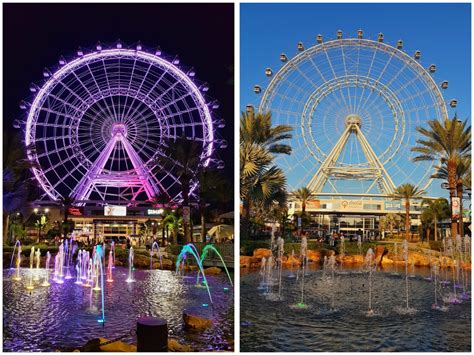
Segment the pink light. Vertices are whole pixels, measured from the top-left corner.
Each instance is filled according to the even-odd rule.
[[[29,146],[34,142],[36,133],[33,128],[33,123],[39,114],[39,111],[49,94],[58,83],[65,77],[76,69],[81,67],[90,62],[116,56],[134,59],[138,58],[152,63],[177,77],[193,95],[201,109],[204,116],[207,143],[205,141],[203,146],[205,151],[202,156],[205,160],[203,165],[208,166],[213,149],[214,132],[212,118],[208,107],[202,94],[199,89],[187,75],[173,64],[156,55],[140,51],[126,49],[122,48],[102,50],[101,44],[97,44],[97,52],[84,54],[70,62],[66,63],[56,72],[52,73],[48,70],[43,71],[49,78],[39,91],[32,104],[26,121],[25,134],[25,146]],[[56,196],[54,190],[49,182],[42,174],[40,170],[33,168],[32,170],[35,177],[40,184],[42,188],[52,200],[57,200],[59,196]],[[35,155],[28,149],[27,154],[28,160],[35,160]]]

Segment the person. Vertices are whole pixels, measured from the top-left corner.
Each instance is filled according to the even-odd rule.
[[[128,237],[127,240],[127,249],[130,249],[131,248],[131,244],[130,237]]]

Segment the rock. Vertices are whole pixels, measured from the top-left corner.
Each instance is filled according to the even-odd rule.
[[[169,338],[168,341],[168,351],[173,352],[191,352],[194,350],[190,347],[192,346],[180,344],[177,340],[173,338]]]
[[[240,267],[243,268],[250,268],[250,256],[240,256]]]
[[[413,263],[417,266],[430,266],[430,261],[429,257],[423,254],[416,252],[410,252],[409,255],[408,261],[410,265]]]
[[[453,260],[449,257],[443,256],[441,256],[439,257],[440,267],[445,268],[451,268],[455,265],[454,264]]]
[[[260,268],[261,266],[261,261],[262,259],[258,257],[250,257],[249,261],[250,263],[250,267],[253,268]]]
[[[209,267],[203,270],[206,275],[215,275],[220,274],[222,270],[220,268],[216,267]]]
[[[470,272],[471,268],[471,263],[469,262],[463,262],[462,261],[461,266],[464,270],[469,270]]]
[[[307,250],[307,255],[308,261],[317,262],[319,262],[321,259],[321,252],[318,250]]]
[[[291,267],[291,265],[295,266],[299,266],[301,263],[301,262],[300,258],[293,256],[292,258],[290,255],[284,263],[286,265],[284,266]]]
[[[363,264],[365,260],[364,256],[360,255],[354,255],[352,256],[353,260],[353,263],[356,264]]]
[[[136,254],[135,256],[134,254],[134,263],[133,263],[136,268],[149,268],[150,266],[150,258],[151,257],[140,254]]]
[[[384,266],[390,266],[394,265],[394,260],[391,259],[386,256],[384,256],[381,263],[383,267]]]
[[[190,271],[196,271],[200,268],[196,265],[185,265],[185,270]]]
[[[258,248],[254,250],[253,251],[253,256],[256,257],[260,258],[260,259],[264,257],[267,258],[272,255],[272,251],[270,249],[262,248]]]
[[[381,262],[382,255],[383,257],[384,255],[384,259],[388,251],[383,245],[377,245],[375,249],[375,260],[377,264]]]
[[[353,256],[347,255],[345,257],[344,255],[341,259],[342,264],[347,265],[352,265],[354,262]]]
[[[200,315],[193,309],[186,309],[183,313],[183,318],[185,325],[186,329],[199,330],[203,330],[208,328],[212,326],[213,324],[211,320],[204,317]]]
[[[127,344],[121,341],[117,341],[106,345],[99,345],[107,342],[110,340],[103,338],[97,338],[89,341],[80,350],[80,352],[137,352],[137,347],[134,345]],[[79,351],[79,348],[73,351],[75,352]]]

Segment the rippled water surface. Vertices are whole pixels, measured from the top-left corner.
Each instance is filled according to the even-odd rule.
[[[305,279],[304,303],[309,308],[299,308],[296,304],[301,300],[301,279],[288,278],[290,270],[283,270],[281,300],[278,299],[277,271],[273,272],[276,281],[267,294],[265,287],[259,287],[262,277],[258,272],[242,272],[240,294],[241,329],[240,342],[242,351],[379,351],[460,351],[467,352],[471,350],[471,299],[456,305],[448,305],[444,311],[433,310],[434,294],[433,283],[424,279],[431,274],[428,268],[419,268],[409,280],[409,307],[415,309],[416,313],[408,315],[401,314],[406,307],[405,298],[405,277],[402,269],[399,276],[391,274],[396,270],[376,271],[373,280],[373,307],[375,314],[368,317],[368,276],[355,269],[340,270],[336,275],[334,282],[322,277],[322,270],[311,269]],[[452,284],[440,289],[446,297],[452,292]]]
[[[75,279],[65,280],[65,284],[57,284],[52,281],[50,287],[37,286],[31,292],[26,290],[26,277],[30,270],[22,270],[22,281],[12,281],[13,270],[5,270],[3,274],[3,351],[52,351],[56,349],[70,349],[83,346],[88,340],[99,337],[112,339],[128,333],[125,342],[136,344],[136,337],[128,332],[136,327],[136,321],[139,316],[160,316],[168,321],[169,335],[178,337],[181,342],[189,345],[198,350],[228,350],[233,338],[233,292],[225,275],[207,276],[214,303],[212,308],[205,287],[196,287],[196,273],[189,273],[184,277],[176,276],[173,271],[153,270],[138,270],[134,272],[136,282],[127,283],[128,269],[117,267],[114,271],[114,282],[105,284],[105,314],[106,322],[104,326],[97,322],[101,313],[100,292],[93,291],[91,296],[91,289],[74,284]],[[202,333],[194,333],[183,330],[182,311],[187,307],[199,307],[200,311],[214,321],[214,326]],[[210,304],[207,308],[202,304]]]

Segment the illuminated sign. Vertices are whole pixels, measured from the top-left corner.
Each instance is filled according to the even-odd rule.
[[[118,206],[108,205],[104,207],[104,216],[126,216],[126,206]]]
[[[147,215],[152,216],[156,215],[160,215],[162,214],[164,210],[160,208],[161,209],[147,209]]]
[[[71,207],[67,209],[67,211],[68,215],[75,216],[83,216],[83,208],[75,207]]]

